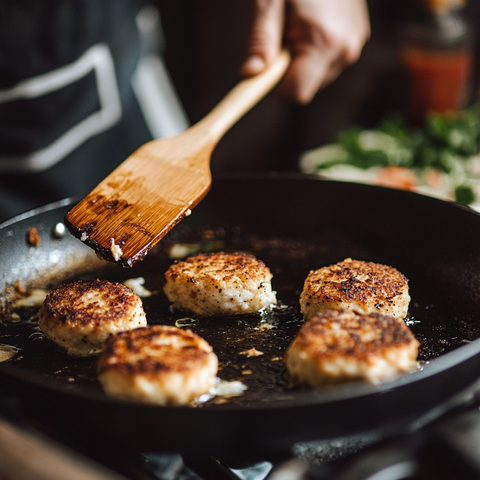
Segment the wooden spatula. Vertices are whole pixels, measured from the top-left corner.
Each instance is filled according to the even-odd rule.
[[[242,80],[206,117],[185,131],[173,137],[153,140],[140,147],[70,211],[65,217],[66,225],[70,232],[95,250],[104,258],[124,266],[131,266],[142,257],[198,204],[208,191],[211,185],[210,160],[214,148],[228,129],[270,91],[283,76],[290,62],[290,55],[284,50],[276,61],[267,69],[259,75]]]

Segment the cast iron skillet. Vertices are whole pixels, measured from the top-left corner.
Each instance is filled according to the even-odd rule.
[[[85,245],[67,234],[61,239],[53,238],[52,229],[62,220],[72,201],[67,200],[27,214],[0,225],[0,291],[10,290],[4,299],[7,306],[4,318],[9,319],[8,301],[14,289],[8,287],[18,281],[21,285],[48,287],[69,279],[96,276],[116,280],[144,276],[147,288],[160,293],[144,301],[149,321],[185,325],[203,335],[214,346],[222,365],[219,376],[228,380],[241,379],[249,388],[245,395],[222,404],[211,402],[195,408],[160,407],[128,403],[105,397],[96,381],[94,360],[71,360],[40,336],[35,329],[35,310],[23,312],[22,322],[0,324],[0,343],[15,345],[21,349],[15,360],[0,365],[0,376],[20,396],[23,412],[42,424],[95,446],[138,451],[179,451],[191,455],[212,455],[223,458],[241,453],[245,458],[287,451],[295,442],[316,439],[327,439],[368,431],[383,435],[399,431],[442,413],[480,374],[480,254],[480,216],[467,208],[412,193],[384,188],[321,180],[301,175],[275,175],[217,178],[205,200],[140,263],[129,270],[99,261]],[[410,280],[411,305],[408,323],[421,343],[421,370],[380,386],[357,383],[319,390],[296,390],[289,387],[280,358],[299,327],[298,297],[308,270],[340,261],[347,257],[393,265]],[[172,243],[189,242],[207,249],[241,250],[252,252],[273,269],[273,284],[282,305],[266,315],[209,319],[186,317],[171,311],[161,289],[164,271],[172,260],[166,255]],[[42,243],[34,248],[25,241],[27,229],[36,226]],[[238,353],[254,346],[265,354],[249,358]]]

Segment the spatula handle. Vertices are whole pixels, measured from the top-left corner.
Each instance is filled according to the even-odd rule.
[[[201,120],[191,128],[195,130],[201,130],[203,135],[209,138],[212,143],[216,144],[223,135],[247,112],[254,106],[278,83],[285,73],[290,63],[291,58],[290,53],[286,50],[282,50],[276,60],[261,73],[252,77],[247,78],[239,82],[217,105],[214,109]]]

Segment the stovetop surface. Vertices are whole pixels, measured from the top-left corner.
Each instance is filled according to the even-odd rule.
[[[297,444],[292,448],[291,457],[282,459],[273,464],[267,461],[249,465],[224,465],[220,459],[183,457],[180,452],[141,452],[119,456],[109,450],[92,452],[77,449],[74,439],[59,438],[54,432],[39,431],[37,426],[23,420],[20,412],[15,412],[15,398],[0,394],[0,408],[4,415],[0,422],[0,479],[19,478],[11,472],[13,460],[10,455],[8,462],[4,461],[5,456],[14,445],[10,429],[18,436],[25,451],[41,451],[43,464],[51,457],[53,463],[63,461],[70,468],[76,468],[75,478],[89,480],[292,480],[460,480],[480,479],[480,381],[464,392],[456,407],[443,416],[400,436],[386,439],[372,434]],[[22,478],[57,480],[61,466],[50,476],[38,476],[38,471]],[[24,466],[26,460],[24,455],[17,460]],[[31,468],[36,469],[39,465],[32,461]]]

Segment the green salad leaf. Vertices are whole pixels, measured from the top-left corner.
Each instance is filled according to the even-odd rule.
[[[367,130],[354,127],[341,132],[335,145],[315,166],[319,172],[340,165],[347,165],[366,170],[375,167],[399,166],[412,169],[420,174],[430,168],[449,175],[451,185],[457,202],[467,205],[475,202],[475,193],[468,181],[468,160],[479,153],[480,143],[480,104],[475,104],[465,110],[447,114],[432,113],[427,116],[422,127],[409,127],[400,116],[384,120],[376,129]]]

